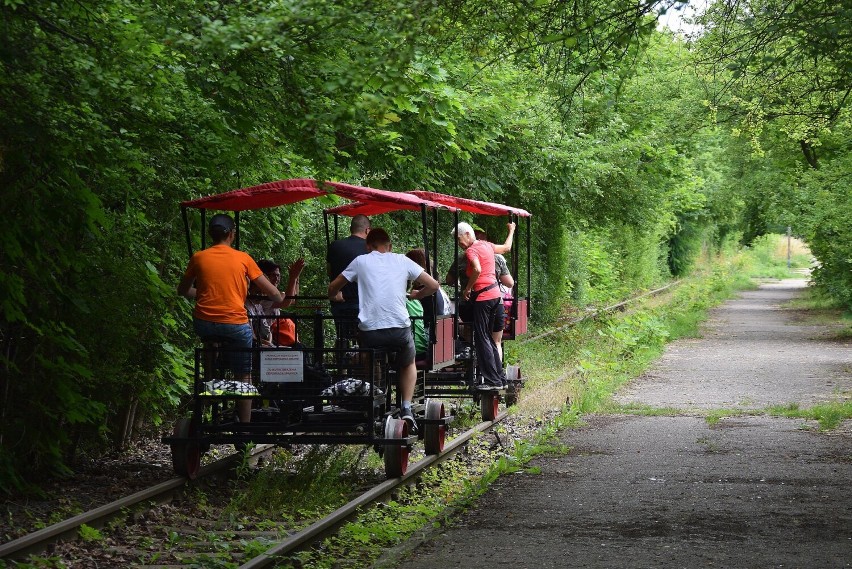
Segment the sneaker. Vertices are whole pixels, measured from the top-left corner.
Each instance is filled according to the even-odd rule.
[[[454,356],[457,361],[466,361],[470,360],[472,355],[470,347],[466,347]]]
[[[418,433],[417,423],[411,408],[403,408],[400,413],[400,418],[408,423],[409,427],[409,434],[414,435]]]

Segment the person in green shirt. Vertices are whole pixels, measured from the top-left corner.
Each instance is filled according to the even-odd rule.
[[[418,300],[408,298],[406,302],[406,307],[412,323],[412,329],[416,353],[415,358],[417,360],[426,358],[428,343],[423,317],[424,313],[423,304]]]

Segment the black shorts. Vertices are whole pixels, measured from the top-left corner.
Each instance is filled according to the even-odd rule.
[[[495,306],[494,315],[494,320],[492,326],[492,332],[500,332],[505,329],[505,325],[506,317],[505,308],[502,301]]]
[[[473,303],[468,301],[460,300],[458,304],[458,308],[457,312],[459,317],[462,322],[472,323],[474,319],[473,314]]]
[[[371,348],[376,349],[397,350],[399,354],[397,358],[397,363],[400,367],[404,367],[415,361],[415,348],[412,331],[410,327],[404,328],[390,328],[366,331],[362,330],[359,333],[359,347],[369,349]]]
[[[330,302],[330,311],[334,320],[338,339],[345,340],[352,340],[356,339],[358,330],[358,321],[359,307],[358,303],[346,302]]]

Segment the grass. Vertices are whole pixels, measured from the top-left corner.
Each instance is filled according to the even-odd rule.
[[[774,406],[768,407],[765,414],[776,417],[799,418],[813,420],[818,422],[820,431],[826,431],[835,429],[845,420],[852,419],[852,400],[847,399],[845,400],[818,404],[811,407],[802,409],[798,404],[793,403],[785,405]]]
[[[722,408],[720,409],[713,409],[704,412],[705,419],[708,425],[711,426],[717,425],[722,419],[740,416],[753,415],[755,414],[755,410]]]
[[[367,449],[345,446],[314,446],[297,459],[286,450],[279,450],[264,468],[249,471],[236,483],[243,485],[242,491],[237,493],[233,501],[225,510],[226,515],[237,516],[244,512],[251,512],[269,519],[297,523],[301,520],[308,520],[325,515],[348,501],[359,477],[358,471],[367,453]]]
[[[755,278],[773,278],[782,279],[797,276],[796,269],[802,269],[811,267],[814,260],[806,244],[798,239],[789,238],[789,267],[788,263],[788,239],[785,235],[769,234],[758,237],[754,240],[744,259],[746,263],[745,270],[748,275]]]
[[[817,421],[820,431],[829,431],[837,428],[843,421],[852,419],[852,399],[847,395],[843,400],[817,404],[803,409],[798,403],[792,403],[781,405],[774,405],[763,408],[745,409],[721,408],[702,411],[708,425],[712,426],[718,424],[722,419],[747,416],[762,416],[796,418]],[[679,413],[657,413],[654,408],[646,407],[639,407],[634,413],[645,415],[675,415]]]

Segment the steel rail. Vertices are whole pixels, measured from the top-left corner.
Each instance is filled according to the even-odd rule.
[[[595,310],[580,317],[571,319],[564,325],[554,328],[535,336],[520,341],[519,344],[525,344],[559,332],[569,327],[584,321],[597,317],[598,315],[622,309],[628,305],[645,297],[655,295],[681,283],[683,280],[678,280],[664,286],[630,298],[610,306]]]
[[[480,423],[471,429],[461,434],[448,443],[440,454],[428,456],[414,463],[402,477],[388,480],[369,490],[315,523],[285,539],[256,557],[239,566],[239,569],[255,569],[269,566],[281,561],[281,557],[321,538],[328,534],[357,513],[360,508],[381,500],[396,489],[413,481],[426,469],[442,462],[456,453],[476,434],[489,430],[493,425],[502,421],[508,416],[508,411],[504,410],[493,420]]]
[[[0,559],[18,558],[31,554],[43,553],[48,545],[61,539],[74,537],[79,527],[85,524],[94,527],[101,527],[125,509],[147,501],[165,502],[179,489],[187,483],[187,477],[176,477],[99,507],[0,545]],[[200,468],[199,478],[212,475],[227,469],[244,458],[241,453],[236,453]],[[252,450],[250,458],[255,459],[270,451],[275,445],[263,445]]]

